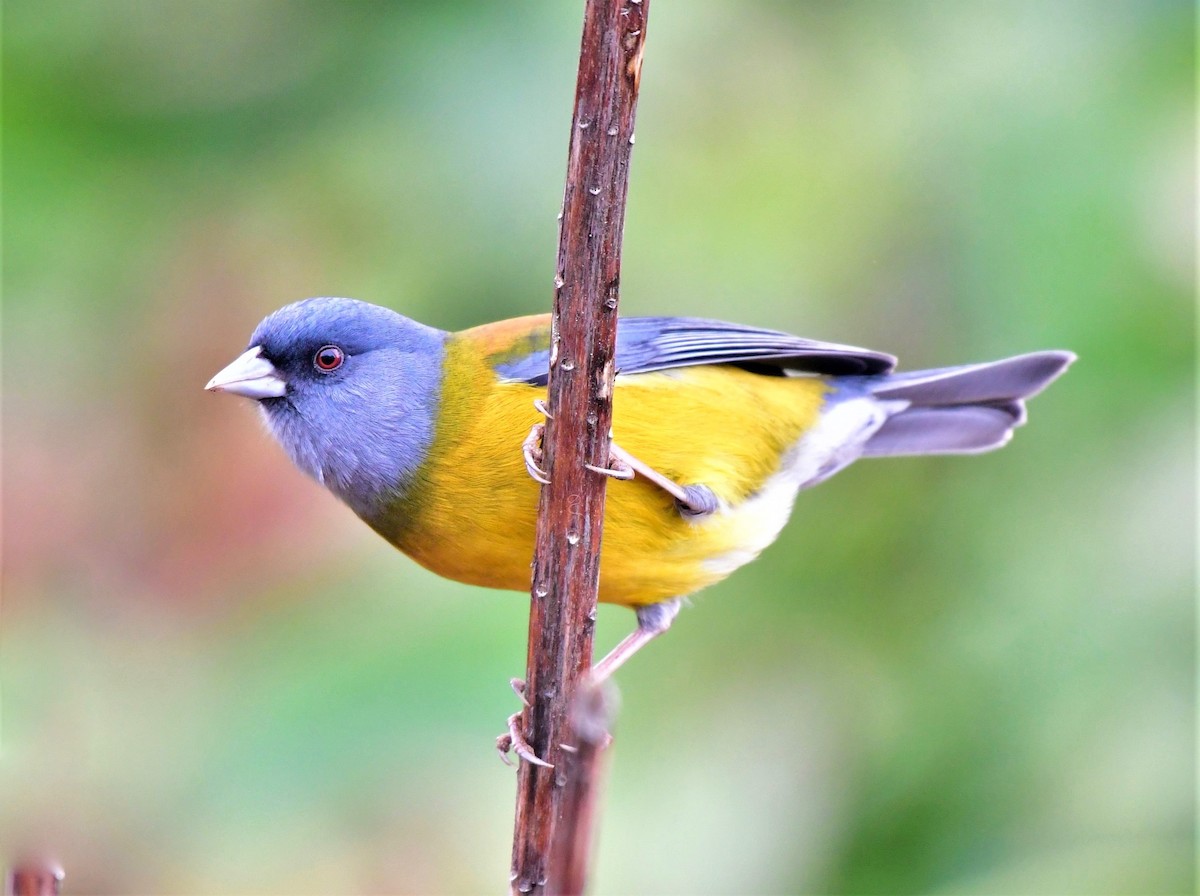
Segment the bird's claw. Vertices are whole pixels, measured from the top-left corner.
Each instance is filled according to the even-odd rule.
[[[511,688],[525,706],[530,707],[531,705],[525,696],[526,684],[524,680],[515,677],[509,680]]]
[[[519,724],[522,713],[518,711],[508,718],[508,731],[496,738],[496,747],[502,761],[510,766],[514,764],[508,759],[508,752],[515,752],[518,757],[532,764],[553,769],[553,765],[539,758],[519,730]]]
[[[508,754],[511,752],[513,745],[512,735],[506,732],[496,738],[496,747],[500,760],[510,767],[514,767],[514,763],[508,758]]]
[[[544,485],[550,484],[549,474],[541,467],[544,457],[543,441],[545,433],[545,424],[540,422],[533,426],[522,444],[522,452],[526,469],[530,477]],[[587,469],[599,474],[626,481],[631,480],[635,477],[635,468],[626,458],[625,454],[612,444],[607,466],[584,464]],[[533,401],[534,408],[549,420],[553,418],[544,400],[539,398]]]
[[[620,480],[633,480],[635,473],[633,467],[614,454],[610,454],[609,466],[605,467],[589,464],[584,465],[588,470]]]
[[[540,465],[543,458],[542,440],[544,436],[545,428],[545,423],[537,423],[532,428],[522,444],[522,452],[526,469],[530,477],[544,485],[548,485],[550,480],[546,472]]]

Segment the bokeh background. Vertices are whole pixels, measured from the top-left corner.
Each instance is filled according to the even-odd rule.
[[[758,563],[696,598],[671,633],[620,673],[622,701],[595,876],[596,893],[1191,893],[1195,818],[1195,204],[1194,13],[1190,2],[655,2],[651,11],[625,246],[623,312],[723,317],[896,352],[907,367],[947,365],[1054,346],[1076,350],[1079,364],[1031,407],[1031,422],[1004,451],[981,457],[865,462],[801,497],[792,525]],[[527,600],[441,581],[399,556],[287,463],[245,402],[202,392],[267,311],[309,294],[355,295],[448,329],[548,309],[581,15],[580,3],[327,3],[279,0],[6,0],[4,7],[4,528],[0,857],[53,856],[74,893],[478,893],[506,887],[515,779],[491,748],[515,702],[506,681],[523,670]],[[606,649],[634,622],[627,610],[603,608],[598,643]]]

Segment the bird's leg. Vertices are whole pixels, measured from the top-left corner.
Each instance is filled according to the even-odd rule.
[[[682,604],[682,598],[674,598],[661,602],[640,607],[636,610],[638,623],[637,629],[625,638],[598,663],[593,666],[591,674],[593,684],[597,684],[606,680],[623,664],[640,649],[656,637],[669,629]]]
[[[554,767],[537,757],[531,746],[520,731],[519,725],[522,713],[517,711],[507,719],[507,731],[496,738],[496,748],[502,761],[511,766],[513,764],[508,758],[509,752],[515,752],[518,757],[535,764],[550,767]],[[526,682],[522,679],[513,677],[510,681],[510,686],[527,709],[531,705],[525,696]]]
[[[713,513],[720,506],[713,491],[704,485],[680,485],[623,449],[616,442],[611,442],[609,466],[604,468],[588,464],[587,469],[619,479],[628,480],[640,475],[674,497],[681,513],[687,516],[699,516]]]
[[[675,598],[641,607],[636,610],[638,625],[634,632],[627,636],[591,669],[591,684],[596,685],[608,679],[622,665],[639,650],[656,637],[669,629],[682,604],[682,598]],[[538,757],[520,730],[521,711],[508,718],[508,731],[496,738],[496,747],[501,759],[507,764],[512,765],[508,757],[508,752],[515,752],[518,757],[534,764],[549,768],[554,766]],[[515,678],[510,680],[513,690],[525,705],[530,706],[525,696],[526,684],[522,679]],[[566,745],[561,745],[564,750],[574,749]]]
[[[612,441],[610,432],[610,445],[608,465],[603,467],[585,463],[586,468],[600,474],[623,480],[632,480],[636,475],[640,475],[674,497],[681,514],[691,517],[706,515],[718,510],[719,502],[711,489],[703,485],[680,485],[631,454]],[[522,445],[522,452],[528,474],[535,480],[543,484],[549,484],[549,476],[542,467],[545,423],[538,423],[533,426]],[[553,417],[544,400],[539,398],[533,401],[535,409],[549,420]]]

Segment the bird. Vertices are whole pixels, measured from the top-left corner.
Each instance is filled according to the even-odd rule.
[[[1077,357],[1067,350],[1038,351],[989,362],[897,373],[892,355],[718,320],[686,317],[622,317],[617,321],[611,465],[590,468],[623,479],[607,490],[598,600],[634,609],[638,626],[592,670],[597,681],[608,677],[638,650],[670,627],[685,599],[755,559],[782,531],[799,492],[816,485],[863,457],[980,453],[1002,447],[1026,418],[1025,402],[1058,378]],[[261,320],[243,353],[210,380],[205,388],[255,400],[268,429],[299,469],[327,488],[382,537],[425,568],[453,580],[491,588],[528,591],[541,470],[539,444],[552,340],[550,314],[524,316],[451,332],[427,326],[380,305],[339,297],[316,297],[288,304]]]

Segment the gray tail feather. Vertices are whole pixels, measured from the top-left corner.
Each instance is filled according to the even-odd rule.
[[[869,387],[875,398],[908,403],[906,407],[888,418],[864,446],[863,457],[955,453],[978,453],[1001,447],[1011,438],[1012,430],[1026,421],[1024,400],[1037,394],[1064,372],[1076,356],[1066,351],[1042,351],[988,363],[896,374],[882,377]]]

